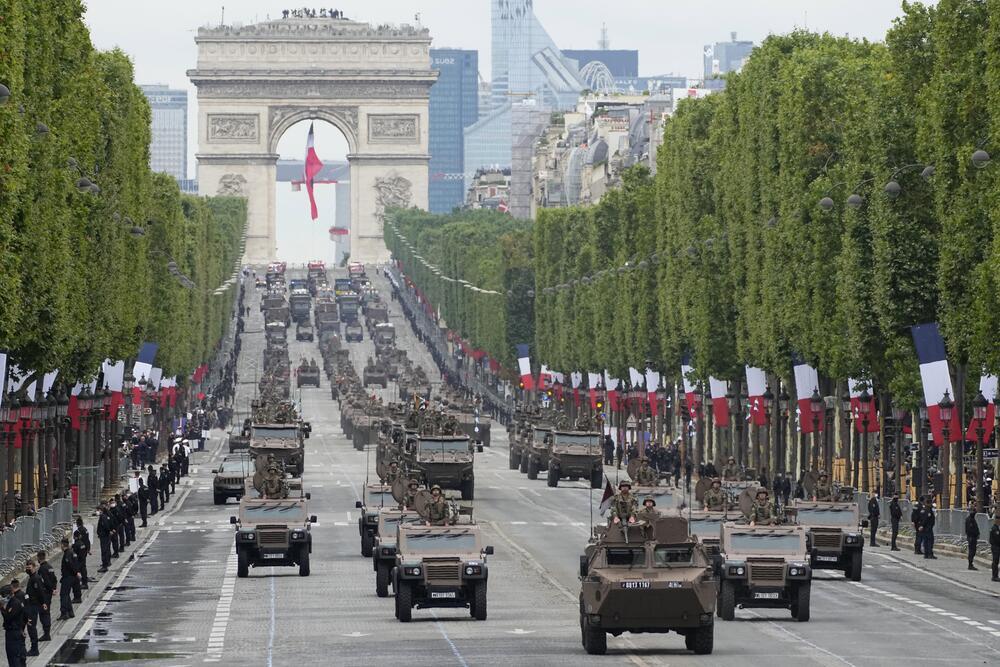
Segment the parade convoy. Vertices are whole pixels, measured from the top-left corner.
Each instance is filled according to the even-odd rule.
[[[358,263],[349,264],[347,277],[337,277],[330,286],[322,263],[310,263],[306,283],[293,280],[290,313],[282,267],[269,267],[262,307],[265,313],[267,350],[254,417],[229,439],[234,458],[227,458],[218,473],[244,470],[242,493],[224,492],[240,498],[239,516],[233,516],[239,577],[262,565],[295,565],[308,576],[314,517],[307,513],[309,494],[303,493],[304,443],[311,430],[287,400],[290,381],[287,342],[281,334],[292,317],[300,327],[314,326],[323,366],[303,359],[296,372],[298,387],[321,386],[321,367],[339,408],[342,429],[357,450],[375,452],[373,475],[356,504],[361,557],[371,558],[376,597],[394,596],[394,616],[409,623],[416,608],[464,607],[475,620],[487,619],[488,557],[493,554],[473,516],[476,453],[490,445],[489,419],[481,420],[479,399],[442,385],[435,395],[425,372],[400,349],[387,305]],[[582,648],[589,654],[605,654],[608,634],[672,632],[684,638],[684,647],[698,655],[713,653],[715,620],[732,621],[740,608],[786,608],[799,623],[810,620],[812,572],[819,568],[842,569],[849,579],[860,580],[863,549],[859,508],[848,488],[839,490],[834,498],[798,500],[786,508],[771,504],[753,481],[700,480],[692,506],[659,474],[634,459],[627,471],[635,483],[635,513],[593,527],[580,562],[579,612]],[[601,426],[582,414],[573,422],[547,404],[519,405],[508,428],[509,466],[535,480],[541,475],[551,488],[568,479],[597,490],[605,483]],[[363,341],[366,327],[375,353],[359,371],[347,344]],[[393,381],[399,402],[384,402],[377,390],[388,388]]]

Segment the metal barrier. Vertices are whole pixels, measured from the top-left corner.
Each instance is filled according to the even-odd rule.
[[[18,517],[12,525],[0,534],[0,578],[5,578],[22,571],[26,563],[39,550],[52,551],[71,527],[72,515],[72,501],[68,499],[58,499],[48,506],[40,509],[35,514]]]
[[[948,509],[936,509],[934,532],[937,536],[947,535],[960,538],[965,538],[965,521],[968,514],[968,510]],[[899,503],[902,512],[901,525],[909,525],[914,502],[901,499]],[[880,526],[889,526],[889,500],[880,496],[879,500],[880,512]],[[976,520],[980,529],[981,539],[989,534],[990,528],[990,521],[988,515],[984,513],[976,513]],[[869,500],[869,495],[866,491],[858,494],[862,517],[867,515],[867,508]]]

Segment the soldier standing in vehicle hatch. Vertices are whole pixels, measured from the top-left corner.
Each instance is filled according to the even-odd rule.
[[[709,490],[705,492],[703,500],[704,508],[709,511],[721,511],[725,510],[726,498],[724,493],[721,488],[721,483],[719,479],[714,479]]]
[[[427,524],[437,526],[447,525],[450,513],[447,501],[444,497],[440,486],[435,485],[431,487],[431,495],[432,499],[427,506]]]
[[[653,469],[649,467],[648,459],[642,458],[635,475],[635,481],[638,485],[645,486],[656,486],[659,480],[657,473]]]
[[[814,500],[829,502],[833,501],[833,493],[832,486],[829,481],[827,473],[821,473],[814,489]]]
[[[656,509],[656,503],[654,498],[650,497],[646,497],[643,501],[643,507],[636,516],[637,520],[646,522],[650,524],[654,523],[659,516],[659,513]]]
[[[756,498],[752,506],[748,517],[750,526],[763,525],[775,525],[778,523],[777,518],[774,514],[769,499],[769,492],[762,488],[757,491]]]
[[[728,481],[738,481],[740,476],[740,471],[734,457],[729,457],[726,465],[723,470],[723,478]]]
[[[612,501],[610,516],[610,523],[615,524],[621,523],[623,520],[629,523],[634,523],[636,519],[637,503],[634,496],[631,495],[631,483],[626,480],[622,480],[619,484],[619,493],[615,495]]]
[[[403,502],[401,503],[402,509],[412,509],[414,506],[415,497],[418,491],[419,485],[417,481],[413,479],[408,482],[408,486],[403,498]]]
[[[389,486],[392,486],[401,473],[398,468],[398,462],[394,460],[389,463],[389,468],[386,472],[382,483]]]

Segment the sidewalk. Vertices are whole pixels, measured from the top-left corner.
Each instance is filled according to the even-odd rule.
[[[867,546],[868,531],[865,529],[866,547],[865,561],[871,563],[873,558],[882,558],[872,554],[880,554],[897,560],[911,567],[964,586],[974,588],[978,591],[1000,600],[1000,582],[991,582],[991,558],[982,555],[983,540],[979,542],[979,554],[975,559],[976,571],[967,570],[967,553],[965,545],[957,546],[941,542],[936,542],[933,550],[938,559],[927,559],[913,552],[913,536],[900,534],[897,539],[897,545],[901,551],[889,551],[891,532],[881,527],[876,534],[876,540],[880,546],[873,548]]]

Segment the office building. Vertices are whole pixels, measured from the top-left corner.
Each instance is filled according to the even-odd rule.
[[[478,119],[479,109],[478,52],[473,50],[447,49],[431,49],[432,68],[439,72],[438,81],[430,88],[429,113],[429,211],[436,213],[448,213],[454,208],[462,205],[465,197],[464,176],[464,130]]]
[[[635,50],[619,50],[605,49],[584,50],[566,49],[561,52],[565,57],[574,60],[577,64],[577,68],[581,69],[591,62],[599,62],[605,65],[615,79],[631,79],[639,77],[639,52]]]
[[[706,45],[704,49],[704,77],[706,82],[713,78],[720,77],[728,73],[740,71],[755,46],[752,41],[737,41],[737,32],[731,32],[731,41],[717,43],[713,45]]]
[[[170,89],[167,85],[156,84],[140,86],[148,101],[151,109],[151,130],[150,167],[153,171],[169,174],[179,181],[187,181],[187,109],[187,91]]]

